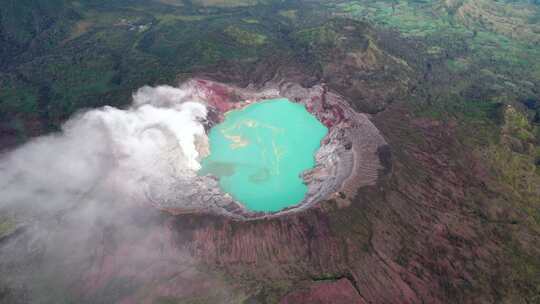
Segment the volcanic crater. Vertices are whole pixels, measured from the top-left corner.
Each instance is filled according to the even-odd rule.
[[[238,220],[250,220],[277,217],[311,208],[326,200],[334,200],[340,207],[348,206],[359,188],[375,184],[380,175],[385,172],[381,155],[388,151],[388,145],[379,131],[370,120],[369,114],[359,113],[353,110],[342,96],[329,90],[325,84],[317,84],[310,87],[304,87],[297,83],[284,80],[267,82],[261,88],[253,85],[242,88],[209,80],[197,78],[190,80],[184,84],[192,89],[191,99],[205,101],[209,111],[207,119],[204,123],[207,134],[213,126],[224,120],[225,112],[241,109],[251,104],[268,99],[283,98],[304,105],[306,109],[328,128],[328,132],[315,155],[315,167],[302,173],[302,178],[308,189],[304,199],[299,203],[276,212],[258,212],[247,209],[242,203],[237,201],[229,194],[220,189],[218,177],[208,174],[191,178],[187,188],[184,182],[181,188],[190,191],[179,191],[175,195],[175,199],[161,199],[159,193],[149,193],[148,198],[157,208],[175,215],[197,213],[222,215]],[[202,157],[209,153],[207,138],[196,143]]]

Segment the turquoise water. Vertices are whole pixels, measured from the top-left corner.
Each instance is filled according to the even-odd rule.
[[[212,128],[209,135],[210,145],[210,155],[202,161],[202,168],[200,174],[212,174],[219,177],[221,188],[252,211],[274,212],[301,202],[307,192],[307,188],[300,176],[302,172],[313,167],[315,163],[314,155],[320,146],[320,142],[327,133],[327,128],[323,125],[300,104],[293,103],[286,99],[273,99],[250,105],[243,109],[227,113],[224,122]]]

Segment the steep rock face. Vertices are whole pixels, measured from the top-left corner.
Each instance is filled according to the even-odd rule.
[[[346,269],[343,255],[347,245],[341,237],[337,236],[330,230],[329,220],[325,214],[319,211],[310,210],[300,215],[291,215],[270,220],[247,222],[240,222],[223,219],[214,219],[190,231],[192,242],[189,247],[197,257],[209,264],[221,266],[237,274],[241,273],[250,276],[247,272],[257,269],[253,274],[255,278],[272,280],[291,276],[308,278],[312,276],[316,277],[321,273],[336,273]],[[198,220],[190,220],[188,225],[184,222],[181,226],[188,230],[191,225],[197,226]]]

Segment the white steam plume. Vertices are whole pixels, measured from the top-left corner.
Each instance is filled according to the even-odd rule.
[[[135,202],[145,200],[144,196],[149,187],[162,187],[167,190],[171,184],[179,180],[193,178],[200,166],[199,162],[203,148],[197,147],[199,143],[208,144],[202,122],[208,113],[204,104],[189,100],[189,89],[183,89],[166,86],[144,87],[134,94],[132,107],[125,110],[108,107],[92,110],[76,115],[63,125],[61,133],[40,137],[0,157],[0,210],[7,208],[26,210],[31,207],[34,213],[45,211],[53,211],[76,204],[85,198],[108,193],[108,197],[127,199]]]
[[[0,156],[0,303],[132,303],[130,298],[141,294],[138,290],[149,297],[160,296],[190,297],[182,286],[196,286],[214,279],[210,273],[197,271],[197,263],[175,236],[190,232],[170,228],[171,217],[164,216],[160,211],[144,204],[178,203],[183,206],[200,206],[194,196],[211,195],[218,184],[205,184],[196,173],[200,166],[199,160],[209,151],[203,123],[207,115],[207,107],[198,100],[196,88],[187,84],[181,88],[163,87],[143,87],[134,94],[132,107],[124,110],[108,107],[79,113],[66,122],[59,133],[40,137]],[[15,227],[2,236],[2,224],[6,217],[15,221]],[[115,286],[120,281],[129,283],[129,288]],[[221,291],[226,298],[229,291],[224,286]]]

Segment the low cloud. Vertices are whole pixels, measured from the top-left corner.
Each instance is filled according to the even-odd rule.
[[[190,94],[183,89],[165,86],[161,87],[144,87],[134,94],[133,106],[125,110],[107,107],[78,114],[65,123],[60,133],[40,137],[1,157],[0,162],[0,208],[10,207],[17,209],[31,208],[35,211],[55,210],[77,203],[102,191],[117,194],[119,198],[137,201],[144,200],[143,194],[149,186],[169,184],[174,180],[192,177],[200,167],[199,161],[201,156],[196,148],[196,138],[205,137],[203,122],[206,117],[207,111],[204,104],[186,100]]]
[[[63,125],[61,132],[37,138],[0,156],[0,220],[8,218],[22,228],[22,232],[0,241],[0,300],[20,298],[21,303],[29,302],[52,303],[67,296],[61,292],[78,280],[89,281],[80,285],[90,289],[100,288],[100,280],[107,279],[96,260],[97,256],[105,256],[99,250],[105,251],[107,238],[116,238],[114,247],[123,242],[132,247],[115,266],[137,270],[137,264],[154,265],[159,261],[173,264],[185,263],[186,257],[177,252],[166,258],[157,253],[159,249],[170,245],[165,238],[158,212],[147,206],[149,193],[158,191],[162,196],[180,181],[192,179],[200,167],[199,161],[207,149],[207,141],[203,124],[208,113],[205,104],[193,98],[194,94],[187,88],[161,87],[142,87],[133,96],[132,106],[127,109],[105,107],[76,114]]]

